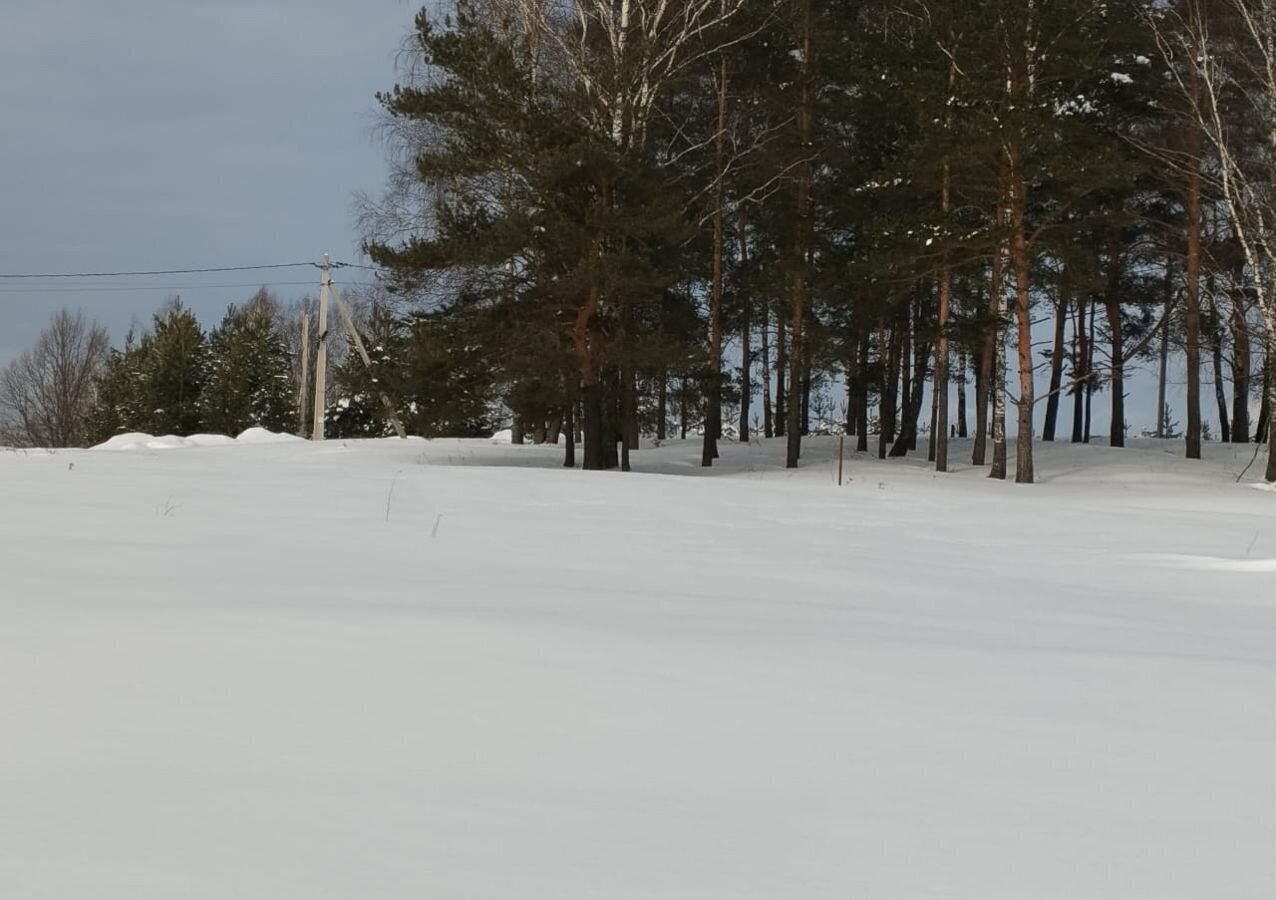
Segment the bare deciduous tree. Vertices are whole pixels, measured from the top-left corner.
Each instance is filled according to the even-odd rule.
[[[1170,65],[1193,121],[1214,155],[1215,170],[1209,173],[1211,186],[1222,200],[1235,242],[1243,255],[1247,280],[1265,327],[1269,359],[1276,355],[1276,215],[1276,0],[1218,0],[1214,3],[1188,0],[1164,10],[1152,20],[1159,46],[1168,61],[1187,59],[1187,67]],[[1266,480],[1276,482],[1276,455],[1269,454]],[[1269,403],[1276,393],[1270,381],[1267,387]]]
[[[87,319],[82,312],[63,309],[54,315],[31,349],[9,364],[0,375],[0,441],[20,446],[59,447],[75,446],[84,440],[86,417],[94,399],[95,381],[109,350],[109,336],[103,327]]]

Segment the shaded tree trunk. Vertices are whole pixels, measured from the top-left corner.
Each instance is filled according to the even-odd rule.
[[[811,188],[813,176],[813,167],[809,155],[799,163],[797,176],[796,219],[793,253],[790,367],[790,382],[793,391],[797,391],[807,362],[807,350],[804,331],[808,313],[807,309]],[[807,153],[812,145],[813,119],[812,101],[813,97],[811,0],[797,0],[799,37],[801,46],[799,107],[797,111],[797,125],[802,153]],[[791,399],[788,410],[786,468],[796,468],[799,463],[802,445],[801,408]]]
[[[751,374],[753,365],[751,341],[752,303],[742,299],[741,306],[742,319],[741,324],[741,389],[739,441],[747,444],[750,440],[750,421],[752,394],[753,390]],[[740,219],[738,241],[740,263],[742,267],[747,263],[748,251],[745,223]]]
[[[576,468],[576,452],[575,425],[573,413],[575,402],[569,398],[566,408],[564,427],[565,443],[564,461],[563,466],[567,468]]]
[[[967,414],[967,392],[968,362],[966,350],[963,348],[960,352],[958,359],[957,372],[957,436],[962,439],[968,438],[969,434]]]
[[[976,427],[972,455],[972,465],[983,466],[987,460],[987,446],[990,429],[989,414],[992,387],[995,371],[996,342],[999,328],[999,304],[996,287],[1000,279],[994,261],[990,293],[986,308],[987,322],[984,328],[983,340],[975,376]]]
[[[763,303],[762,308],[763,316],[761,326],[760,339],[762,387],[763,419],[763,429],[764,437],[769,439],[774,437],[774,429],[771,396],[771,365],[769,332],[770,328],[769,304]]]
[[[1000,480],[1006,480],[1008,466],[1006,432],[1005,401],[1006,359],[1006,340],[1000,328],[1006,317],[1006,302],[1003,281],[1003,250],[999,249],[993,265],[992,284],[992,294],[998,303],[994,321],[998,324],[995,339],[993,374],[990,387],[990,393],[993,407],[992,424],[993,460],[989,477]]]
[[[1065,346],[1066,327],[1070,306],[1070,300],[1065,290],[1061,286],[1060,296],[1056,304],[1053,342],[1052,349],[1050,385],[1043,430],[1043,441],[1051,442],[1055,440],[1057,423],[1062,391],[1062,381]]]
[[[899,367],[903,337],[901,328],[897,324],[889,329],[889,340],[885,326],[882,331],[883,336],[882,343],[888,347],[885,368],[885,380],[882,386],[879,414],[879,458],[886,459],[888,451],[895,438],[896,428],[899,381]]]
[[[1218,407],[1220,426],[1220,438],[1223,443],[1229,443],[1232,439],[1231,424],[1229,420],[1227,399],[1223,381],[1222,344],[1221,332],[1215,331],[1213,335],[1211,353],[1216,403]]]
[[[1245,313],[1243,291],[1239,288],[1233,293],[1232,312],[1233,354],[1232,359],[1233,403],[1231,440],[1235,443],[1244,444],[1249,442],[1250,434],[1249,406],[1251,390],[1251,358],[1249,325]]]
[[[1091,303],[1089,307],[1089,314],[1086,367],[1087,377],[1085,396],[1085,406],[1084,443],[1090,443],[1092,436],[1092,401],[1097,386],[1095,378],[1094,358],[1096,345],[1096,332],[1095,323],[1097,304]]]
[[[1157,406],[1158,422],[1156,436],[1162,439],[1169,437],[1169,422],[1167,412],[1167,391],[1170,331],[1174,297],[1174,270],[1171,256],[1166,260],[1164,290],[1165,295],[1159,359]]]
[[[1186,289],[1185,323],[1187,380],[1186,441],[1186,458],[1201,459],[1200,340],[1200,281],[1202,254],[1201,228],[1202,224],[1201,204],[1202,198],[1200,167],[1202,137],[1199,125],[1192,121],[1187,124],[1188,145],[1187,158],[1191,166],[1185,193],[1186,263],[1185,267]],[[1187,54],[1189,98],[1194,107],[1200,102],[1200,75],[1197,62],[1201,51]]]
[[[774,431],[776,437],[786,437],[787,421],[787,386],[786,382],[789,350],[786,320],[781,313],[777,318],[776,347],[776,389]]]
[[[1120,240],[1120,233],[1117,229],[1109,239],[1109,268],[1105,301],[1108,323],[1111,334],[1111,410],[1109,446],[1120,448],[1125,446],[1124,337],[1120,293],[1123,261]]]
[[[857,451],[867,453],[869,449],[869,414],[868,401],[869,397],[868,378],[868,372],[871,347],[871,337],[867,324],[862,324],[860,329],[859,354],[858,408],[859,416],[856,428],[857,436]]]

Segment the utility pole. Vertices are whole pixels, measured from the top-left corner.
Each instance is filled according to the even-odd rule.
[[[310,352],[310,321],[309,310],[303,306],[301,311],[299,353],[301,367],[300,371],[298,405],[299,418],[298,422],[299,434],[304,435],[309,410],[307,405],[310,382],[309,374]]]
[[[320,441],[324,440],[324,418],[326,407],[326,380],[328,327],[327,323],[329,294],[331,286],[329,255],[324,253],[321,269],[321,280],[319,298],[318,339],[315,373],[315,384],[312,435],[312,440]]]

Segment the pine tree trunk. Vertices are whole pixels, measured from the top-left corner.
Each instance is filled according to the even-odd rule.
[[[1200,387],[1200,281],[1202,255],[1201,177],[1200,173],[1201,139],[1200,126],[1189,122],[1187,159],[1191,167],[1186,187],[1186,236],[1187,246],[1185,271],[1186,289],[1185,326],[1187,367],[1186,458],[1200,460],[1202,452],[1201,442],[1202,437]],[[1198,60],[1200,51],[1188,53],[1188,72],[1189,100],[1195,108],[1200,102]]]
[[[664,442],[667,438],[668,396],[668,372],[666,368],[660,371],[657,393],[657,412],[656,435],[657,440]]]
[[[807,362],[805,326],[807,316],[808,270],[811,191],[813,168],[810,158],[806,156],[798,166],[796,209],[796,223],[793,253],[790,366],[790,383],[792,390],[797,391]],[[798,0],[798,22],[802,53],[800,65],[800,100],[797,115],[798,134],[802,153],[807,154],[812,146],[813,119],[812,100],[812,39],[811,0]],[[786,468],[798,467],[802,449],[801,410],[798,404],[790,400],[787,426]]]
[[[626,362],[621,366],[619,389],[619,427],[618,434],[620,449],[620,467],[623,472],[631,471],[630,453],[635,443],[632,439],[631,432],[636,421],[636,406],[632,385],[634,374],[630,364]]]
[[[1015,309],[1018,331],[1019,400],[1018,407],[1016,484],[1032,484],[1035,480],[1033,452],[1034,432],[1035,387],[1031,332],[1029,255],[1025,225],[1026,190],[1019,159],[1016,154],[1011,160],[1011,215],[1013,230],[1010,249],[1015,281]]]
[[[725,142],[727,91],[727,64],[724,54],[720,64],[717,103],[717,128],[715,142],[715,177],[712,246],[712,266],[709,316],[710,368],[706,406],[706,420],[703,430],[702,467],[711,467],[718,454],[717,442],[720,435],[722,392],[722,330],[721,326],[723,290]]]
[[[786,436],[787,420],[787,395],[786,384],[789,348],[788,344],[786,319],[782,313],[777,316],[776,351],[776,392],[774,418],[774,434],[777,438]]]
[[[1167,392],[1170,328],[1174,297],[1174,273],[1172,257],[1166,257],[1164,291],[1165,297],[1159,356],[1158,388],[1157,397],[1158,422],[1156,436],[1161,439],[1169,438],[1169,424],[1167,413]]]
[[[989,321],[985,324],[982,344],[976,374],[975,396],[976,414],[976,426],[972,454],[972,465],[983,466],[987,460],[987,446],[989,431],[989,408],[995,371],[996,341],[999,328],[997,318],[999,306],[996,286],[999,280],[994,261],[990,293],[986,310]]]
[[[899,376],[900,358],[902,353],[903,331],[897,323],[888,330],[883,326],[883,344],[888,346],[885,373],[885,382],[882,387],[879,415],[879,458],[886,459],[891,445],[895,441],[898,411]]]
[[[1233,295],[1232,310],[1233,353],[1232,362],[1233,397],[1232,430],[1232,442],[1240,444],[1249,443],[1250,433],[1249,405],[1251,390],[1251,355],[1249,326],[1245,314],[1243,290],[1236,290]]]
[[[762,303],[762,309],[763,317],[761,325],[760,338],[763,416],[763,432],[765,438],[770,439],[774,437],[774,427],[771,397],[771,384],[770,329],[770,312],[768,303]]]
[[[574,401],[569,400],[566,409],[564,426],[565,444],[564,462],[563,466],[567,468],[575,468],[576,462],[575,424],[573,415]]]
[[[868,368],[871,349],[871,336],[866,324],[862,324],[860,329],[859,350],[859,370],[860,374],[857,393],[858,419],[856,427],[857,439],[857,451],[867,453],[869,449]]]
[[[1078,293],[1074,324],[1074,386],[1072,390],[1073,402],[1073,414],[1072,443],[1083,443],[1085,434],[1084,418],[1085,406],[1085,397],[1088,391],[1089,381],[1086,364],[1088,353],[1086,329],[1086,295],[1084,291]]]
[[[1232,439],[1231,424],[1229,420],[1227,398],[1223,382],[1222,343],[1221,332],[1215,330],[1213,335],[1211,354],[1215,392],[1215,397],[1218,409],[1220,425],[1220,438],[1223,443],[1230,443]]]
[[[957,378],[957,429],[958,437],[966,440],[969,436],[967,413],[967,389],[968,365],[967,352],[963,346],[958,357]]]
[[[1055,440],[1058,416],[1061,400],[1066,328],[1070,306],[1070,300],[1061,286],[1060,296],[1056,304],[1049,393],[1043,430],[1043,441],[1051,442]]]
[[[802,399],[801,432],[802,436],[807,436],[811,433],[810,428],[810,413],[812,389],[811,361],[809,347],[807,347],[804,358],[802,385]]]
[[[1121,310],[1120,288],[1123,261],[1121,255],[1120,232],[1115,229],[1109,241],[1109,268],[1105,304],[1111,339],[1111,410],[1109,447],[1124,448],[1125,442],[1124,341],[1123,324]]]
[[[1094,364],[1095,349],[1097,344],[1095,322],[1097,304],[1091,303],[1089,307],[1089,313],[1086,368],[1088,378],[1086,384],[1085,402],[1084,443],[1089,444],[1092,438],[1092,402],[1097,386],[1094,376],[1095,371]]]
[[[752,303],[742,298],[740,304],[741,314],[741,386],[740,423],[738,431],[739,442],[747,444],[750,440],[750,421],[753,386],[751,376],[753,365],[751,341],[752,314]],[[746,268],[748,259],[747,229],[742,215],[738,223],[739,233],[737,237],[740,268]]]
[[[1006,301],[1003,280],[1003,271],[1005,255],[1004,248],[999,248],[993,264],[992,293],[997,303],[995,321],[997,325],[995,340],[993,374],[990,387],[990,391],[993,408],[992,419],[993,460],[989,477],[1000,480],[1006,480],[1008,472],[1005,403],[1006,355],[1006,340],[1001,328],[1006,319]]]
[[[583,418],[583,469],[587,471],[601,471],[606,469],[605,438],[605,426],[603,409],[604,403],[602,386],[595,379],[594,383],[587,383],[582,386]]]
[[[1271,402],[1273,393],[1272,386],[1271,359],[1270,342],[1263,370],[1263,389],[1258,418],[1254,439],[1255,443],[1269,442],[1269,428],[1272,406]]]

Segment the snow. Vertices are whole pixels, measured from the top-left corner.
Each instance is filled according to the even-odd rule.
[[[699,469],[699,446],[676,442],[634,454],[636,474],[564,472],[559,448],[498,446],[488,441],[262,441],[240,440],[161,453],[0,452],[0,896],[65,900],[416,898],[609,898],[1056,900],[1125,898],[1267,900],[1276,881],[1276,496],[1234,482],[1253,451],[1209,445],[1204,463],[1183,461],[1179,444],[1136,440],[1134,448],[1042,446],[1037,487],[995,484],[964,463],[938,477],[921,462],[848,458],[848,483],[837,488],[832,439],[812,439],[799,472],[782,469],[783,442],[724,446],[723,466]]]

